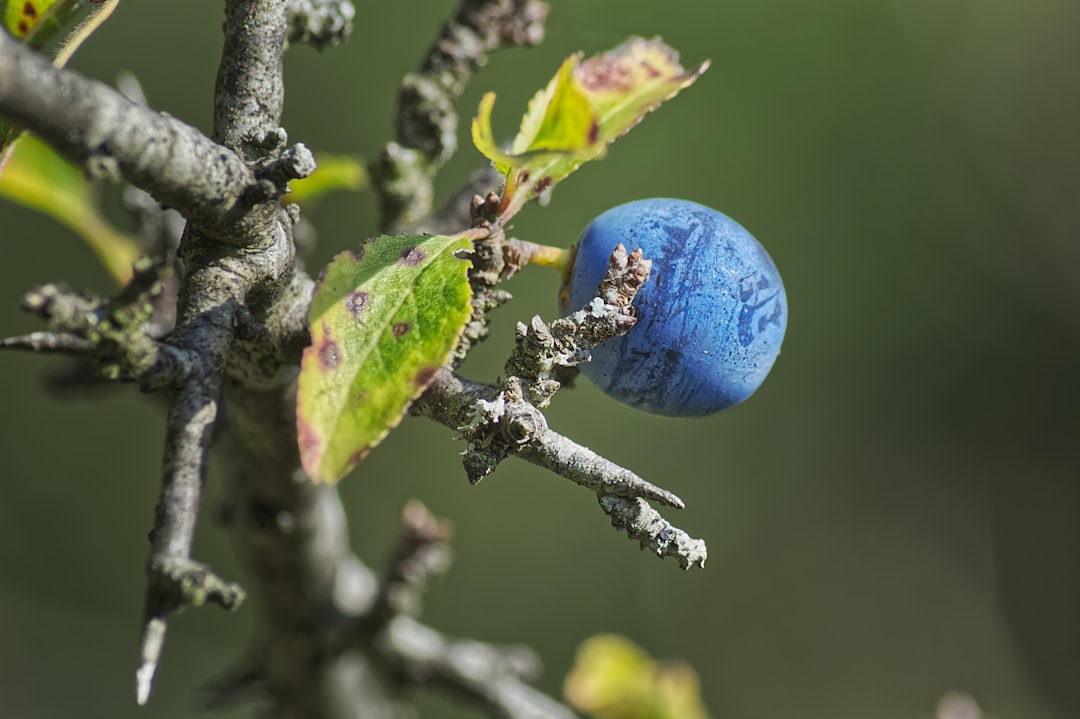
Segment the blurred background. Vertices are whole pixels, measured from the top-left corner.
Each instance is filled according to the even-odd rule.
[[[1080,3],[1063,0],[741,0],[668,3],[554,2],[543,47],[496,54],[462,102],[461,149],[438,184],[445,197],[482,159],[467,140],[467,122],[484,90],[496,90],[495,133],[509,136],[527,101],[570,52],[606,50],[633,34],[660,37],[681,51],[684,64],[714,63],[701,80],[556,190],[550,207],[528,206],[514,222],[518,237],[567,245],[595,215],[618,203],[650,196],[678,196],[711,205],[741,222],[768,248],[786,281],[791,313],[783,352],[765,386],[746,405],[704,420],[649,417],[607,399],[584,381],[557,397],[548,415],[553,427],[679,494],[689,506],[669,519],[709,543],[708,566],[688,573],[642,552],[611,528],[590,493],[518,460],[509,460],[478,487],[467,485],[451,431],[410,418],[342,484],[356,548],[369,563],[379,565],[393,538],[402,504],[414,496],[456,524],[456,564],[428,595],[425,620],[453,635],[533,645],[547,664],[542,688],[557,695],[579,642],[598,632],[622,632],[659,657],[682,657],[696,666],[713,719],[911,719],[931,716],[939,696],[966,691],[997,719],[1063,719],[1080,716],[1080,205]],[[133,678],[146,546],[158,481],[163,421],[156,405],[129,388],[90,401],[60,402],[40,389],[53,360],[3,353],[0,357],[0,458],[0,716],[18,719],[79,715],[181,718],[197,713],[198,688],[242,654],[253,625],[253,603],[232,616],[208,608],[175,619],[151,705],[134,707]],[[288,53],[285,125],[291,139],[321,150],[374,156],[391,132],[397,83],[421,58],[454,2],[360,3],[350,44],[320,53],[303,46]],[[137,72],[151,105],[207,130],[220,43],[221,5],[205,1],[125,3],[72,62],[78,70],[110,83],[125,68]],[[1,203],[0,331],[7,336],[39,328],[17,308],[24,290],[51,279],[106,292],[111,283],[88,249],[54,220]],[[515,321],[555,312],[558,277],[538,268],[509,282],[516,301],[498,311],[494,334],[462,370],[473,379],[492,381],[510,348]],[[309,214],[319,232],[314,266],[375,232],[374,198],[329,197]],[[196,552],[228,576],[244,580],[223,532],[206,512]],[[474,715],[425,694],[420,704],[425,716],[466,717]]]

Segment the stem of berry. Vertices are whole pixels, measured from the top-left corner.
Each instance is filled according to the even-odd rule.
[[[562,248],[534,243],[514,238],[505,241],[504,250],[508,263],[519,268],[530,264],[554,268],[564,275],[567,273],[574,254],[573,248]]]

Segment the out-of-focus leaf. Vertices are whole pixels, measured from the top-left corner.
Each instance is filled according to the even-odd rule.
[[[54,153],[48,146],[32,135],[24,134],[14,146],[5,171],[0,177],[0,195],[53,217],[73,230],[84,239],[118,283],[122,285],[130,279],[133,263],[141,251],[135,239],[112,228],[98,212],[90,185],[78,169]]]
[[[614,635],[600,635],[589,639],[579,648],[575,664],[566,680],[564,690],[568,701],[577,709],[597,719],[707,719],[707,713],[701,699],[698,678],[693,669],[685,663],[658,663],[639,647],[623,637]]]
[[[309,319],[312,344],[303,353],[297,399],[298,440],[303,467],[315,482],[333,483],[349,471],[399,423],[409,403],[423,392],[450,355],[471,313],[471,291],[466,274],[470,264],[456,254],[471,249],[470,235],[453,236],[382,236],[361,247],[360,253],[344,252],[335,257],[324,271],[314,293]]]
[[[103,10],[111,11],[111,5],[116,5],[115,0],[0,0],[3,7],[2,20],[5,28],[15,37],[38,49],[43,49],[69,32],[90,14],[95,14]]]
[[[509,152],[504,152],[495,140],[491,122],[494,94],[484,95],[472,124],[473,143],[507,179],[498,215],[503,222],[514,216],[524,203],[548,190],[573,172],[585,162],[603,155],[608,145],[631,129],[647,114],[696,80],[708,66],[707,61],[691,72],[682,69],[676,52],[658,40],[632,39],[613,50],[582,61],[579,53],[568,58],[547,86],[533,97]]]
[[[55,66],[63,67],[77,49],[111,14],[119,0],[0,0],[0,21],[10,33],[35,49],[50,51]],[[0,117],[0,173],[2,173],[12,144],[19,136],[22,130],[5,119]]]
[[[312,200],[334,191],[342,191],[360,192],[368,187],[369,177],[363,160],[357,156],[316,153],[317,170],[308,177],[297,180],[292,180],[289,184],[290,191],[282,201],[289,203],[306,204]]]

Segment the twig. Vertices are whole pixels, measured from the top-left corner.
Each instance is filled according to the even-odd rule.
[[[406,616],[397,616],[379,639],[376,647],[381,663],[389,668],[397,682],[403,685],[440,688],[480,707],[492,716],[504,719],[575,719],[572,711],[526,684],[524,679],[533,679],[539,664],[531,650],[521,647],[501,649],[473,641],[454,641]]]
[[[39,331],[24,335],[5,338],[0,341],[0,348],[22,349],[40,353],[55,353],[71,355],[88,355],[93,351],[94,344],[82,337],[68,333]]]
[[[412,619],[419,611],[421,597],[430,579],[448,569],[450,558],[449,541],[452,531],[448,523],[435,517],[419,502],[413,501],[406,506],[397,543],[392,551],[375,599],[369,610],[352,621],[353,629],[341,635],[373,657],[398,685],[438,690],[478,706],[492,716],[513,719],[537,718],[558,719],[574,717],[570,710],[527,685],[527,681],[536,679],[541,671],[541,663],[535,653],[526,647],[498,647],[474,641],[452,640]]]
[[[557,433],[547,430],[534,438],[519,451],[519,456],[529,462],[547,469],[603,496],[613,496],[627,499],[644,498],[678,510],[686,506],[681,498],[669,491],[651,484],[634,473]]]
[[[283,145],[283,131],[278,126],[283,105],[284,91],[282,67],[287,28],[287,0],[260,0],[256,2],[233,1],[225,3],[224,41],[214,94],[213,138],[224,145],[242,152],[249,157],[265,157],[270,144]]]
[[[422,596],[430,579],[446,571],[449,567],[451,559],[449,544],[453,529],[448,522],[435,517],[417,500],[408,503],[403,512],[401,529],[380,584],[380,588],[372,607],[366,614],[364,623],[371,632],[381,630],[396,615],[419,615]]]
[[[600,506],[610,516],[613,526],[626,532],[630,538],[640,541],[642,549],[650,551],[661,557],[674,557],[684,571],[693,566],[704,567],[707,556],[707,549],[704,540],[691,538],[687,533],[673,525],[662,517],[643,500],[604,495],[599,497]]]
[[[636,324],[632,304],[638,290],[648,279],[651,269],[651,261],[643,258],[640,248],[628,254],[623,244],[618,244],[610,256],[605,276],[598,288],[596,297],[585,307],[548,325],[535,316],[528,326],[518,324],[516,344],[506,365],[500,385],[510,400],[523,400],[542,408],[547,406],[560,384],[555,377],[556,367],[572,367],[589,360],[589,351],[604,341],[626,333]]]
[[[162,470],[162,482],[151,536],[151,551],[147,566],[148,582],[136,680],[137,703],[144,704],[148,700],[166,632],[168,614],[185,606],[203,604],[212,599],[230,609],[239,606],[244,594],[237,586],[226,583],[204,566],[190,559],[202,490],[206,477],[212,433],[218,412],[224,363],[231,343],[237,304],[233,301],[224,301],[179,326],[180,345],[199,348],[199,360],[171,402],[166,423],[166,436]],[[207,273],[196,273],[197,280]]]
[[[147,391],[178,385],[191,370],[192,355],[174,346],[156,341],[148,332],[153,302],[161,290],[157,267],[147,259],[136,263],[133,279],[114,299],[107,300],[91,293],[75,291],[59,283],[43,285],[28,292],[23,299],[23,307],[46,320],[53,331],[27,336],[38,351],[61,352],[90,359],[101,377],[137,381]],[[11,346],[17,346],[19,338],[10,338]]]
[[[454,105],[477,70],[486,63],[488,53],[507,46],[534,45],[541,41],[548,8],[543,0],[462,0],[456,16],[445,25],[418,73],[408,74],[403,80],[398,102],[397,138],[385,147],[381,157],[371,169],[380,200],[380,227],[385,231],[394,232],[420,224],[433,208],[433,177],[456,150],[457,117]]]
[[[626,469],[546,427],[546,422],[539,410],[509,411],[496,388],[468,380],[444,368],[440,370],[426,392],[411,407],[413,413],[431,418],[462,433],[464,438],[485,436],[487,441],[476,440],[468,449],[465,458],[466,470],[473,483],[492,471],[499,461],[512,454],[558,474],[598,493],[629,498],[641,496],[677,509],[686,506],[678,496],[652,484]],[[502,435],[504,446],[496,450],[493,446],[496,435]]]

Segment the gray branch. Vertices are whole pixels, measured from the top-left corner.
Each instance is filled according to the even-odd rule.
[[[0,114],[38,134],[63,156],[82,167],[92,179],[126,180],[150,193],[156,200],[181,212],[189,220],[222,226],[243,216],[249,210],[242,198],[257,181],[254,171],[239,155],[210,140],[196,129],[176,119],[134,103],[109,86],[82,77],[71,71],[55,69],[47,59],[0,31]]]
[[[433,516],[421,503],[413,501],[407,505],[403,514],[401,531],[371,608],[354,622],[352,631],[345,633],[347,640],[375,657],[380,666],[400,686],[438,690],[477,706],[490,715],[510,719],[569,719],[574,716],[570,710],[529,686],[527,682],[537,679],[542,669],[539,658],[527,647],[498,647],[474,641],[450,639],[412,619],[419,612],[420,599],[430,579],[446,571],[450,562],[449,540],[452,532],[448,523]]]
[[[284,100],[283,55],[287,31],[288,0],[272,0],[244,1],[234,0],[225,3],[224,44],[215,88],[213,134],[215,140],[252,158],[266,157],[268,151],[284,145],[283,131],[278,127]]]
[[[146,259],[136,261],[134,278],[115,299],[108,300],[87,292],[78,292],[56,282],[32,289],[24,296],[23,307],[45,319],[52,331],[5,340],[2,346],[63,354],[88,358],[101,378],[137,381],[147,392],[179,383],[190,373],[194,355],[171,345],[159,342],[146,331],[153,314],[153,304],[161,289],[157,265]]]
[[[383,629],[393,617],[400,614],[415,616],[419,614],[422,596],[430,580],[445,572],[449,567],[451,560],[449,544],[453,529],[449,523],[434,516],[417,500],[407,504],[403,513],[401,530],[379,586],[379,590],[371,607],[365,615],[364,624],[370,632]]]
[[[51,353],[70,355],[89,355],[94,349],[94,343],[77,335],[64,332],[39,331],[24,335],[8,337],[0,340],[0,348],[9,349],[21,349],[44,354]]]
[[[652,484],[630,471],[548,428],[540,410],[523,401],[509,408],[496,388],[472,382],[444,368],[411,410],[415,413],[431,418],[467,437],[479,429],[488,441],[471,441],[465,457],[466,471],[471,480],[486,476],[505,457],[512,454],[592,490],[603,500],[609,498],[624,502],[647,499],[675,508],[686,506],[678,496]],[[673,556],[682,567],[703,566],[705,546],[703,541],[693,539],[649,509],[659,521],[639,522],[631,533],[629,520],[614,524],[660,556]],[[674,533],[686,538],[673,543],[668,538]],[[653,548],[664,546],[664,552]]]
[[[607,495],[599,497],[601,507],[610,517],[614,527],[626,532],[630,538],[639,541],[642,549],[650,551],[661,557],[673,557],[684,570],[693,566],[704,567],[707,556],[707,549],[704,540],[695,539],[663,518],[642,499],[632,499]]]
[[[377,647],[378,656],[400,684],[439,688],[478,706],[491,716],[503,719],[574,719],[575,715],[569,709],[529,686],[525,681],[533,678],[537,668],[535,655],[525,647],[498,648],[472,641],[452,640],[406,616],[397,616],[379,639]]]
[[[188,278],[189,285],[204,290],[196,296],[182,295],[180,319],[172,341],[189,350],[198,359],[171,400],[167,417],[161,488],[150,538],[151,550],[147,565],[148,581],[136,679],[136,697],[141,705],[148,700],[166,632],[168,614],[183,607],[205,603],[205,593],[219,598],[219,603],[229,608],[237,607],[244,596],[237,587],[227,584],[202,565],[191,561],[190,555],[208,466],[211,440],[218,413],[225,362],[233,339],[233,329],[242,297],[236,295],[237,288],[221,281],[215,268],[197,268]]]
[[[371,169],[380,200],[380,226],[384,231],[396,232],[422,224],[433,208],[433,177],[456,151],[457,116],[454,105],[478,69],[486,64],[488,54],[503,47],[539,44],[549,6],[541,0],[462,0],[456,16],[446,24],[431,48],[419,72],[408,74],[403,80],[398,100],[397,135],[395,141],[387,144],[380,158]]]

